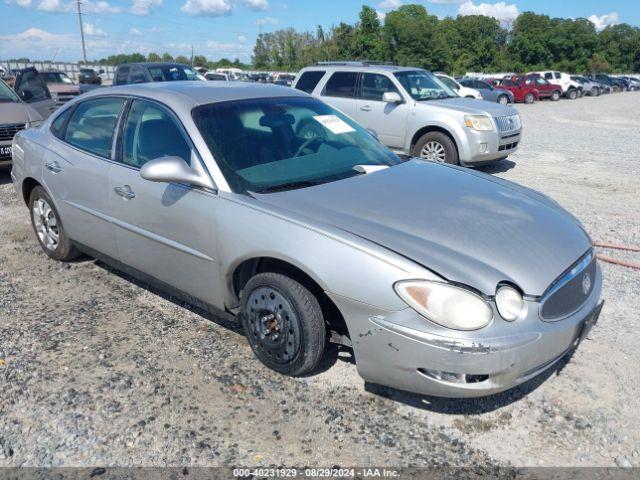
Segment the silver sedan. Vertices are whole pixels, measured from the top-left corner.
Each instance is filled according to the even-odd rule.
[[[427,394],[457,397],[488,395],[517,385],[547,369],[578,344],[598,318],[602,280],[590,240],[578,221],[548,197],[512,183],[473,171],[417,159],[402,161],[350,118],[307,94],[284,87],[238,83],[173,82],[98,89],[67,104],[41,126],[17,134],[13,144],[13,181],[18,194],[28,206],[36,236],[48,257],[67,262],[85,252],[194,304],[240,321],[255,355],[269,368],[287,375],[307,375],[316,369],[330,340],[352,347],[359,373],[367,381]]]

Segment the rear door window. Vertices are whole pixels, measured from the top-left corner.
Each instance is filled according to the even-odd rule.
[[[128,78],[130,70],[130,66],[119,67],[115,80],[115,84],[118,85],[125,84],[128,82]]]
[[[144,83],[147,81],[146,78],[145,73],[142,67],[138,66],[134,66],[132,69],[130,83]]]
[[[553,73],[551,72],[546,72],[544,76],[546,80],[547,79],[552,79],[553,77]]]
[[[356,72],[335,72],[328,81],[325,87],[324,95],[329,96],[337,97],[354,98],[356,94],[356,88],[358,73]]]
[[[115,97],[88,100],[80,103],[75,110],[66,130],[64,138],[66,142],[92,154],[105,158],[110,158],[113,136],[118,117],[124,104],[124,99]]]
[[[74,108],[69,108],[63,112],[52,122],[51,126],[51,130],[54,135],[58,138],[63,139],[64,137],[64,133],[67,122]]]
[[[297,89],[303,91],[307,93],[311,94],[325,73],[325,71],[307,71],[302,74],[295,87]]]

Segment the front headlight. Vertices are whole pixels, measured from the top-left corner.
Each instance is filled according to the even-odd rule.
[[[398,281],[394,286],[396,293],[412,308],[421,315],[435,323],[445,327],[457,330],[475,330],[483,327],[490,323],[493,315],[490,307],[480,296],[468,290],[448,284],[423,280]]]
[[[465,115],[464,118],[466,126],[475,130],[480,131],[493,131],[494,128],[493,123],[490,117],[483,115]]]
[[[525,305],[522,295],[514,288],[506,285],[501,287],[497,290],[495,299],[497,308],[502,318],[508,321],[513,321],[520,317],[524,311]]]

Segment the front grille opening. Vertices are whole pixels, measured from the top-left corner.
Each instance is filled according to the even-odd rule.
[[[484,382],[489,379],[489,375],[483,374],[467,374],[450,372],[438,371],[422,368],[418,368],[417,371],[421,374],[429,378],[449,383],[464,384],[471,384]]]
[[[503,144],[505,145],[500,145],[498,150],[501,151],[510,150],[516,148],[518,144],[518,142],[513,142],[515,143]]]

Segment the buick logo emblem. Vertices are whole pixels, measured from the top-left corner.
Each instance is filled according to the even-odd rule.
[[[589,292],[591,285],[591,279],[589,274],[585,273],[582,280],[582,288],[583,292],[585,295]]]

